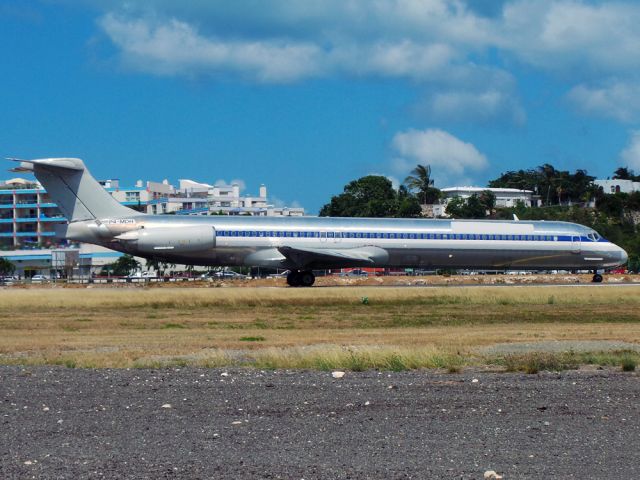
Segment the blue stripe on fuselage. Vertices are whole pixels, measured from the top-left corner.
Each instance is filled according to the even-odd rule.
[[[462,234],[444,233],[391,232],[355,232],[313,231],[265,230],[218,230],[217,235],[221,237],[248,238],[300,238],[361,240],[365,239],[388,240],[463,240],[486,241],[515,241],[554,242],[567,242],[578,241],[588,243],[596,243],[586,236],[568,235],[524,235],[502,234],[474,234],[466,233]],[[609,242],[605,239],[599,238],[597,242]]]

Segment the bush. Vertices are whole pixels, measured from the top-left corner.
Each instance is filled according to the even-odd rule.
[[[630,372],[635,371],[637,364],[637,363],[636,359],[629,356],[623,358],[622,363],[622,370],[626,372]]]

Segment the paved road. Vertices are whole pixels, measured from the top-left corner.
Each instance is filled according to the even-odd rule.
[[[282,478],[291,479],[340,478],[481,478],[486,470],[495,470],[507,479],[575,478],[580,479],[640,479],[640,376],[603,370],[534,375],[478,373],[440,374],[432,372],[378,373],[348,373],[340,381],[323,372],[229,370],[180,369],[162,370],[79,370],[60,368],[0,367],[0,478]]]

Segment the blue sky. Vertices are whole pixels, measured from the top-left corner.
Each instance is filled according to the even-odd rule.
[[[92,0],[30,1],[4,0],[0,6],[0,57],[3,72],[0,76],[0,154],[25,158],[72,156],[83,158],[97,178],[119,178],[124,181],[189,178],[210,183],[240,179],[247,187],[244,193],[256,193],[260,183],[265,183],[275,201],[304,206],[312,215],[350,180],[375,172],[401,182],[416,164],[431,164],[437,187],[465,184],[484,185],[505,170],[534,167],[548,162],[561,169],[584,168],[597,177],[609,177],[618,165],[640,170],[640,3],[635,1],[521,0],[502,1],[424,0],[341,0],[129,1]]]

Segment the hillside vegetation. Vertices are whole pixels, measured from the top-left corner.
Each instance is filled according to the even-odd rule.
[[[488,188],[513,188],[532,191],[539,199],[542,206],[530,207],[520,204],[512,208],[496,208],[496,196],[488,190],[466,199],[456,197],[448,201],[446,212],[450,218],[477,218],[512,219],[515,213],[521,220],[555,220],[579,223],[593,228],[610,241],[624,248],[629,254],[628,270],[635,272],[640,271],[640,241],[638,229],[640,222],[640,192],[607,194],[594,183],[595,177],[580,169],[573,172],[558,170],[549,163],[532,169],[503,172],[498,178],[488,182]],[[344,192],[333,197],[320,211],[320,216],[363,217],[403,217],[422,218],[421,204],[436,203],[442,198],[441,191],[434,186],[430,167],[418,165],[397,189],[393,188],[391,181],[384,177],[371,175],[352,181],[344,187]],[[615,170],[612,179],[640,181],[640,177],[627,168],[623,167]]]

